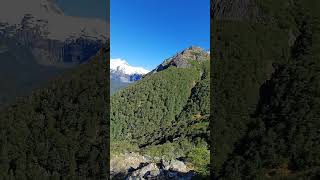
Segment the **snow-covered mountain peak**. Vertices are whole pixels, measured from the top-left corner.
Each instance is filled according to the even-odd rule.
[[[131,66],[124,60],[119,58],[115,59],[111,59],[110,62],[110,70],[115,71],[121,72],[125,74],[131,75],[136,74],[146,74],[150,71],[141,67],[137,67]]]

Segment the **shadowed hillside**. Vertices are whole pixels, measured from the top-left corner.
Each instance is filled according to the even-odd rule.
[[[214,149],[212,163],[214,179],[319,179],[320,154],[318,153],[320,138],[318,131],[319,127],[319,85],[320,81],[319,68],[319,15],[315,7],[320,4],[315,1],[286,0],[282,1],[244,1],[233,2],[225,6],[220,1],[213,1],[212,8],[212,35],[214,39],[212,46],[213,66],[212,74],[213,96],[213,120],[211,126]],[[254,14],[251,18],[229,19],[230,15],[240,12],[247,12],[243,15]],[[241,7],[246,7],[248,2],[252,3],[249,9],[242,11]],[[233,10],[232,5],[241,8],[232,13],[227,10]],[[237,6],[239,2],[241,6]]]
[[[44,87],[33,92],[31,96],[21,98],[11,105],[0,112],[0,130],[1,134],[0,139],[0,177],[18,179],[60,179],[68,177],[78,179],[102,179],[106,178],[107,165],[108,160],[107,155],[106,140],[108,136],[107,125],[107,108],[106,104],[109,91],[106,87],[108,83],[109,72],[103,59],[108,59],[107,54],[108,50],[102,49],[100,55],[93,58],[86,64],[80,66],[67,72],[61,76],[51,81]]]

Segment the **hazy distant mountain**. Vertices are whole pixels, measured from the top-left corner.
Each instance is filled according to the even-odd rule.
[[[131,66],[124,60],[120,59],[111,59],[110,62],[110,76],[111,94],[112,94],[118,90],[128,86],[129,84],[139,80],[141,79],[143,75],[147,74],[149,71],[141,67],[137,67]]]

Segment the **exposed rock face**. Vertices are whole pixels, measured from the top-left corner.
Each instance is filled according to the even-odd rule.
[[[153,73],[158,72],[163,70],[166,69],[171,66],[175,66],[178,68],[187,68],[191,66],[191,61],[202,61],[210,59],[210,54],[201,48],[193,46],[191,46],[191,47],[185,50],[166,60],[151,72]]]
[[[258,20],[260,16],[259,8],[258,7],[254,0],[213,0],[211,4],[211,17],[212,17],[218,20]]]
[[[113,157],[110,162],[110,169],[111,175],[115,175],[121,172],[126,173],[128,173],[128,170],[132,169],[136,169],[139,168],[140,164],[143,163],[149,163],[150,161],[148,158],[137,153],[129,153],[125,154],[121,154]]]
[[[126,154],[122,154],[111,158],[111,178],[114,179],[141,180],[148,179],[191,179],[196,174],[190,169],[187,166],[184,162],[174,159],[170,161],[161,160],[158,162],[154,162],[150,160],[150,158],[141,155],[137,153],[130,153]]]
[[[186,164],[181,161],[175,160],[171,160],[170,163],[169,170],[181,172],[185,173],[189,171],[188,170]]]
[[[132,174],[127,178],[129,179],[134,177],[137,178],[142,178],[147,176],[151,177],[155,177],[159,175],[160,175],[160,170],[156,164],[155,163],[151,163],[145,166],[140,169],[138,169],[132,172]]]

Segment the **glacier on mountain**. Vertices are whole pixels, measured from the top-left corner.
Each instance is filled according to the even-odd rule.
[[[111,80],[116,81],[128,83],[137,81],[141,79],[143,75],[148,73],[150,71],[140,67],[136,67],[129,65],[127,61],[126,61],[122,59],[118,58],[116,59],[110,59],[110,76]]]

